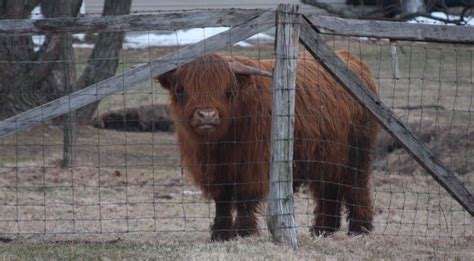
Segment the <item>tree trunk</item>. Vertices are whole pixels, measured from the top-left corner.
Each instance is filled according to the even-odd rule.
[[[38,66],[33,61],[45,55],[48,56],[52,52],[35,52],[33,42],[30,36],[12,36],[10,37],[0,37],[0,60],[5,62],[0,63],[0,120],[31,108],[40,102],[39,90],[33,88],[34,84],[44,75],[36,75],[35,77],[26,79],[22,76],[30,76],[30,72],[35,70]],[[38,0],[0,0],[0,19],[24,19],[28,18],[31,12],[38,3]]]
[[[57,37],[60,44],[58,59],[51,70],[48,77],[43,83],[51,86],[56,95],[54,96],[62,96],[74,92],[73,84],[76,79],[76,73],[74,53],[72,45],[72,35],[69,33],[60,33],[62,34],[47,35],[47,40]],[[65,168],[71,167],[73,163],[73,146],[75,143],[77,138],[78,130],[76,122],[76,111],[71,111],[62,118],[63,122],[63,156],[62,167]],[[46,18],[59,17],[66,17],[77,16],[79,9],[76,5],[81,4],[82,0],[71,1],[69,0],[43,0],[41,7],[42,13]]]
[[[109,78],[115,75],[119,61],[119,57],[125,34],[124,32],[105,32],[99,34],[95,47],[88,61],[87,67],[84,70],[75,85],[75,89],[80,89]],[[132,0],[106,0],[104,4],[103,16],[129,14]],[[80,124],[89,124],[90,121],[94,112],[97,109],[98,101],[78,111],[78,119]]]
[[[76,71],[74,66],[74,54],[72,46],[72,37],[70,33],[55,33],[46,35],[46,41],[50,42],[57,38],[58,44],[57,51],[57,56],[46,77],[40,82],[42,90],[47,90],[47,100],[55,99],[70,93],[70,83],[74,82],[76,78]],[[64,17],[76,16],[78,13],[72,14],[72,2],[69,0],[43,0],[41,4],[41,9],[45,18]]]
[[[41,0],[0,0],[0,13],[1,19],[23,19],[28,18],[35,6],[39,4]]]
[[[66,60],[63,51],[70,42],[64,39],[65,35],[52,34],[44,36],[45,41],[37,52],[31,36],[0,37],[0,61],[7,61],[0,64],[0,120],[7,118],[62,96],[68,92],[64,76],[64,65],[53,61]],[[105,79],[114,75],[118,65],[119,55],[124,37],[124,33],[101,33],[85,70],[79,79],[74,85],[74,89],[77,90]],[[0,0],[0,19],[27,19],[34,7],[41,3],[42,11],[46,17],[66,16],[65,13],[60,13],[58,2],[64,0]],[[110,15],[129,14],[132,0],[105,0],[103,15]],[[63,1],[68,7],[67,16],[77,16],[82,0]],[[83,109],[79,112],[82,123],[88,123],[94,111],[97,107],[97,103]]]
[[[73,61],[73,53],[69,46],[73,43],[70,34],[51,34],[43,36],[44,42],[36,52],[32,36],[22,36],[0,37],[0,60],[8,62],[0,64],[0,119],[4,119],[62,96],[66,93],[66,84],[64,76],[64,64],[56,61]],[[82,0],[75,0],[71,1],[63,0],[0,0],[0,19],[28,19],[34,7],[40,4],[45,17],[76,16]],[[68,54],[64,53],[66,47]],[[40,39],[41,35],[35,38]]]
[[[0,37],[0,61],[7,61],[0,64],[0,120],[7,118],[65,95],[110,77],[114,75],[118,65],[121,48],[125,33],[101,33],[85,70],[77,82],[72,43],[72,37],[70,33],[52,33],[44,36],[44,43],[36,52],[32,36],[24,36]],[[0,0],[0,19],[27,19],[35,7],[40,3],[43,15],[47,18],[77,16],[83,0]],[[64,142],[63,167],[71,167],[73,160],[73,146],[78,136],[77,117],[77,112],[71,112],[64,117],[56,119],[56,124],[64,119]],[[129,14],[132,0],[105,0],[103,15]],[[82,116],[83,122],[88,122],[97,106],[97,103],[82,110]]]

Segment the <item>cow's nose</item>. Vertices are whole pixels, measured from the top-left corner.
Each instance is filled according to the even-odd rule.
[[[197,109],[194,114],[196,118],[197,118],[205,122],[212,123],[216,120],[218,119],[219,115],[218,116],[218,111],[215,109]]]

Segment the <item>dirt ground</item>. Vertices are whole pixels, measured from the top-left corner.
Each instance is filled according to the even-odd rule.
[[[454,200],[402,149],[386,135],[381,135],[379,146],[373,153],[375,157],[372,184],[375,212],[374,231],[370,236],[346,237],[346,222],[340,232],[329,238],[313,238],[307,230],[312,221],[313,202],[304,192],[296,194],[296,213],[301,248],[296,251],[272,243],[264,221],[265,211],[260,215],[261,236],[224,243],[210,243],[208,230],[214,214],[213,203],[203,198],[198,190],[190,184],[180,163],[178,144],[172,132],[128,132],[100,129],[89,126],[82,127],[75,149],[75,165],[66,171],[60,168],[63,147],[61,127],[43,125],[0,140],[0,259],[93,259],[105,257],[112,259],[268,259],[393,259],[424,258],[466,260],[474,258],[473,229],[473,218]],[[378,83],[380,96],[384,102],[396,111],[397,115],[417,133],[438,158],[456,172],[472,191],[474,183],[474,138],[472,108],[473,91],[472,50],[463,48],[443,50],[439,47],[412,45],[403,47],[400,56],[400,80],[394,81],[391,76],[391,62],[388,46],[377,42],[363,43],[335,40],[329,42],[336,48],[345,47],[359,55],[370,64]],[[167,93],[151,80],[124,94],[113,95],[101,102],[97,115],[115,110],[150,105],[162,105],[167,103]],[[170,51],[175,48],[162,48],[150,51],[126,50],[122,58],[123,69]],[[271,45],[250,49],[235,49],[232,53],[260,57],[272,57]],[[89,50],[78,50],[80,56],[86,56]]]

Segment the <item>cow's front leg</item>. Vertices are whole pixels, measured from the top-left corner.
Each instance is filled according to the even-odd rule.
[[[216,215],[214,219],[214,222],[211,228],[211,241],[223,241],[231,239],[235,237],[236,235],[233,224],[233,220],[232,211],[234,205],[232,201],[232,198],[230,193],[231,189],[223,189],[223,192],[219,196],[214,198],[215,202],[216,211]]]
[[[236,204],[237,210],[237,214],[235,228],[237,233],[240,237],[244,237],[257,234],[259,233],[256,214],[258,210],[260,204],[260,200],[255,198],[237,202]]]

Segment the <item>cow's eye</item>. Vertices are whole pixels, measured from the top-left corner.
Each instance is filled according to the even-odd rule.
[[[175,91],[175,95],[177,99],[184,99],[186,96],[187,95],[185,91],[183,91],[185,90],[181,88],[177,88]]]
[[[227,90],[225,93],[227,99],[231,99],[233,95],[233,92],[231,90]]]

